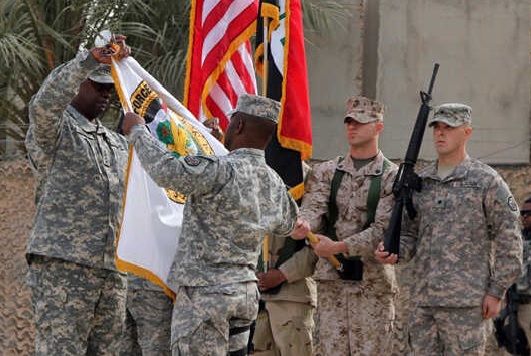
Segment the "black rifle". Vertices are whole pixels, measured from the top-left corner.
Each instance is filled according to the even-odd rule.
[[[412,195],[414,190],[420,192],[422,187],[422,182],[419,176],[415,173],[414,169],[419,153],[430,109],[429,104],[433,87],[438,70],[439,64],[435,62],[432,75],[427,92],[420,91],[421,104],[409,143],[404,161],[400,165],[398,172],[393,185],[394,204],[392,213],[389,224],[384,236],[384,243],[385,251],[399,255],[400,236],[403,208],[405,207],[410,218],[414,218],[417,213],[412,203]]]
[[[517,319],[518,307],[520,301],[520,297],[518,293],[516,284],[514,284],[507,290],[506,301],[506,306],[498,318],[494,320],[495,329],[495,333],[499,346],[505,347],[508,352],[513,355],[530,355],[530,350],[527,338],[525,332],[519,324]]]

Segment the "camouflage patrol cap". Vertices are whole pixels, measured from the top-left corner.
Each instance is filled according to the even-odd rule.
[[[361,96],[355,96],[350,98],[346,101],[346,105],[347,109],[346,114],[344,120],[345,123],[352,119],[360,123],[370,123],[379,121],[383,121],[383,115],[385,110],[385,106],[381,103],[377,101],[369,99],[365,97]]]
[[[114,81],[111,74],[111,66],[107,64],[100,64],[89,76],[88,78],[95,82],[105,84],[112,84],[115,82]]]
[[[272,99],[260,96],[245,94],[239,96],[237,103],[236,108],[228,113],[229,117],[238,112],[244,113],[248,115],[263,118],[277,123],[280,111],[281,103]]]
[[[460,103],[448,103],[440,105],[434,108],[434,112],[433,117],[429,124],[430,127],[434,125],[437,122],[442,122],[452,127],[456,127],[460,126],[464,124],[471,124],[471,107]]]

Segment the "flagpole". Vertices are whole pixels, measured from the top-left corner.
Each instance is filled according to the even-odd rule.
[[[268,36],[269,30],[269,18],[264,16],[263,19],[264,24],[263,27],[263,49],[264,47],[263,56],[263,66],[262,89],[262,96],[267,97],[268,77],[268,52],[269,46],[268,42],[269,40]]]
[[[262,92],[262,96],[267,98],[268,74],[268,41],[269,19],[266,15],[263,18],[263,49],[263,61]],[[264,269],[266,273],[269,269],[270,262],[269,257],[269,235],[266,235],[263,242],[263,255]]]

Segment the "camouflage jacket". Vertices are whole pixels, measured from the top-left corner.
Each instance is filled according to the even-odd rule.
[[[518,207],[507,185],[495,170],[483,163],[467,156],[453,171],[450,175],[442,180],[437,175],[437,166],[435,162],[420,172],[423,182],[422,192],[413,194],[413,202],[418,215],[413,222],[404,214],[401,237],[400,257],[404,262],[415,256],[413,268],[414,280],[411,297],[414,304],[424,306],[461,307],[480,307],[486,293],[501,298],[509,286],[520,276],[522,264],[522,243],[518,219]]]
[[[236,149],[226,156],[188,156],[177,158],[170,153],[143,126],[135,125],[129,137],[144,168],[159,186],[179,191],[187,196],[183,216],[183,225],[177,250],[168,278],[168,286],[174,290],[179,286],[207,286],[256,280],[255,271],[261,243],[267,233],[272,238],[289,235],[295,226],[298,208],[281,179],[265,162],[264,151],[247,148]]]
[[[338,213],[335,229],[338,240],[345,242],[349,251],[343,255],[347,257],[360,256],[363,263],[363,281],[352,281],[353,285],[358,285],[360,289],[377,293],[387,293],[396,291],[397,287],[394,269],[393,265],[385,265],[378,262],[374,259],[374,252],[378,243],[383,240],[384,231],[388,224],[392,210],[393,202],[392,187],[397,171],[396,165],[391,164],[382,175],[380,200],[375,215],[375,222],[364,230],[364,226],[367,220],[367,197],[372,176],[381,174],[383,168],[384,156],[380,151],[377,156],[372,162],[358,170],[354,166],[349,156],[338,163],[339,158],[315,165],[310,175],[301,206],[301,218],[309,221],[312,231],[326,235],[326,223],[329,216],[328,207],[331,185],[336,168],[345,172],[338,190],[336,198]],[[320,258],[317,263],[314,278],[318,280],[336,280],[340,277],[329,261],[325,258]]]
[[[121,215],[121,207],[128,153],[126,141],[124,137],[106,128],[98,121],[91,123],[69,104],[77,93],[80,85],[99,64],[86,50],[80,52],[73,60],[57,68],[46,78],[41,87],[29,104],[30,127],[26,139],[26,145],[30,159],[36,174],[36,201],[37,207],[34,224],[27,248],[27,254],[34,254],[63,259],[98,268],[115,270],[114,250],[115,238]]]

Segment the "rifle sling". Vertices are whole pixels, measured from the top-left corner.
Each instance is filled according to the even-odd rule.
[[[382,169],[381,174],[372,176],[368,192],[366,205],[367,207],[367,220],[363,228],[363,230],[369,227],[374,222],[376,211],[380,197],[381,183],[381,178],[384,172],[390,166],[390,162],[385,156]],[[338,216],[338,210],[336,198],[339,187],[345,172],[336,168],[331,184],[328,208],[329,214],[327,225],[328,235],[333,241],[338,241],[334,226]],[[356,259],[360,259],[360,256],[354,256],[348,259],[352,260]],[[339,254],[335,257],[346,259],[343,254]],[[339,157],[338,164],[342,161],[344,157]]]

